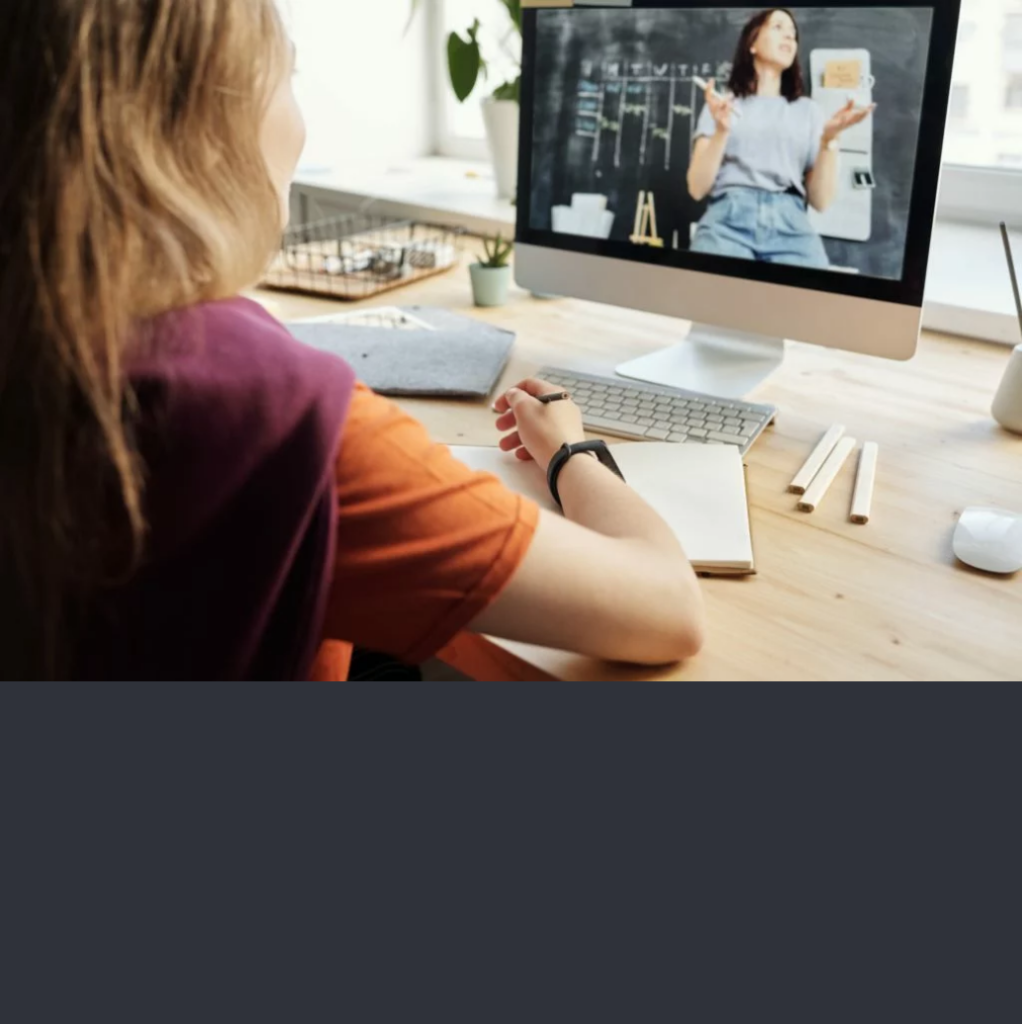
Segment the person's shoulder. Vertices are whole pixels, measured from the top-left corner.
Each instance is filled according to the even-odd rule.
[[[321,444],[331,445],[345,419],[355,384],[355,373],[343,360],[297,342],[282,324],[256,303],[241,297],[196,305],[157,317],[140,327],[140,353],[129,361],[129,374],[143,412],[165,423],[180,444],[192,450],[237,451],[240,443],[266,447],[299,430],[324,435]]]
[[[270,387],[279,394],[287,394],[290,385],[301,382],[313,390],[353,381],[353,373],[343,360],[298,342],[283,324],[257,303],[241,296],[196,305],[162,314],[141,327],[139,355],[132,362],[132,376],[167,376],[190,381],[194,387],[215,389],[226,387],[235,392]]]

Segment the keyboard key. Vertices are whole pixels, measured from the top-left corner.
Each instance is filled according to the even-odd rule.
[[[633,415],[622,415],[620,422],[625,423],[633,424],[637,423],[637,417]]]
[[[601,419],[610,420],[619,420],[621,416],[620,411],[608,408],[602,415]]]
[[[740,432],[738,428],[736,427],[725,425],[720,432],[731,436],[738,436]]]
[[[666,429],[658,427],[653,427],[647,431],[646,436],[649,440],[666,441],[670,439],[670,432]]]
[[[688,435],[681,433],[671,433],[667,438],[668,442],[685,443],[688,439]]]
[[[742,446],[745,442],[742,438],[731,435],[716,432],[712,432],[708,434],[708,439],[713,442],[738,446]]]
[[[707,430],[697,427],[693,427],[688,432],[690,436],[698,438],[705,438],[709,435]]]
[[[640,418],[638,421],[638,425],[644,427],[651,428],[655,426],[655,422],[653,419],[645,418]]]
[[[739,428],[741,427],[741,420],[733,417],[729,417],[724,420],[725,425],[727,426]]]
[[[586,417],[584,422],[587,430],[594,432],[606,431],[612,433],[637,438],[646,437],[646,429],[636,425],[626,424],[617,421]]]
[[[748,438],[756,435],[759,431],[759,424],[750,424],[743,427],[740,432],[741,436]]]

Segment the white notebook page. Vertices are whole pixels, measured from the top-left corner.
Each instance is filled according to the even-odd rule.
[[[610,448],[628,483],[651,505],[674,530],[695,568],[751,571],[754,565],[743,461],[738,449],[727,445],[693,445],[643,442],[615,444]],[[452,453],[471,468],[489,472],[499,477],[510,488],[531,498],[548,511],[558,511],[547,489],[544,475],[535,463],[523,463],[496,448],[452,447]]]

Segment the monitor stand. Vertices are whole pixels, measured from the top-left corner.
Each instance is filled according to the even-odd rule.
[[[743,398],[773,373],[784,361],[785,341],[743,332],[726,330],[707,325],[694,324],[685,342],[620,365],[616,370],[619,375],[652,384],[694,391],[725,398]]]

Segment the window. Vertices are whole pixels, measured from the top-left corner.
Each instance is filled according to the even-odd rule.
[[[1004,38],[1004,71],[1009,73],[1022,72],[1022,13],[1015,13],[1006,15]]]
[[[504,82],[517,78],[520,55],[520,38],[503,4],[498,0],[438,0],[439,15],[435,23],[439,33],[435,49],[438,59],[438,76],[442,78],[443,102],[440,132],[437,148],[442,155],[470,158],[482,158],[485,154],[485,130],[481,102]],[[486,78],[481,80],[472,95],[463,103],[458,102],[450,86],[446,57],[447,39],[452,31],[464,37],[476,18],[480,23],[479,39],[483,57],[487,64]]]
[[[963,0],[963,24],[959,33],[955,64],[955,81],[950,100],[950,118],[945,149],[945,161],[951,164],[992,167],[1003,163],[1004,133],[1017,127],[1017,116],[1014,112],[1022,103],[1019,91],[1022,80],[1022,4],[1017,0]]]
[[[408,4],[392,0],[364,5],[365,10],[353,18],[352,5],[334,0],[286,0],[280,5],[297,48],[296,90],[308,124],[308,141],[301,168],[331,168],[360,177],[378,175],[394,162],[430,152],[434,139],[430,96],[422,83],[428,82],[432,63],[428,54],[433,45],[422,20],[408,27]]]
[[[950,117],[956,119],[964,119],[968,117],[970,96],[970,89],[969,85],[954,84],[951,89],[949,111]]]

